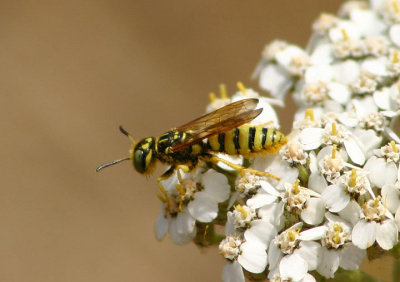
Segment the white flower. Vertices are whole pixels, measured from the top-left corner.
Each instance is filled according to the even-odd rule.
[[[294,76],[300,76],[309,63],[309,57],[307,53],[302,49],[294,45],[289,45],[282,50],[276,53],[275,58],[279,65],[280,65],[289,73]]]
[[[371,199],[362,206],[362,211],[361,218],[354,227],[352,233],[352,240],[355,246],[359,247],[361,249],[365,249],[373,245],[376,240],[380,247],[385,250],[391,249],[398,241],[398,228],[392,215],[386,212],[386,209],[381,202],[381,198],[378,196],[375,200]]]
[[[193,200],[189,202],[188,206],[188,210],[193,217],[197,220],[201,222],[210,222],[217,217],[218,213],[218,203],[226,201],[229,197],[230,193],[230,186],[226,177],[222,174],[210,169],[205,173],[202,176],[200,181],[204,188],[204,190],[198,192],[193,195]]]
[[[233,222],[236,229],[242,228],[244,229],[248,227],[252,221],[256,216],[256,213],[254,209],[250,207],[246,206],[236,205],[234,208],[233,212],[228,212],[228,216],[232,217]]]
[[[385,185],[390,185],[394,184],[397,179],[398,175],[398,168],[396,164],[399,160],[399,145],[396,145],[393,141],[389,144],[384,146],[379,150],[374,150],[374,153],[379,156],[371,156],[367,161],[364,167],[365,170],[369,172],[368,176],[371,183],[374,186],[381,188]]]
[[[282,147],[279,153],[282,157],[282,159],[287,161],[289,164],[294,165],[298,164],[303,165],[305,165],[307,161],[308,157],[308,153],[304,151],[302,144],[293,140],[292,140]]]
[[[342,153],[337,154],[336,147],[335,145],[332,147],[326,147],[319,152],[317,158],[319,159],[318,163],[319,169],[324,176],[328,182],[332,182],[341,175],[345,167],[345,159]]]
[[[393,186],[393,184],[388,184],[383,186],[381,190],[381,193],[382,199],[385,204],[386,208],[394,215],[399,208],[400,206],[400,182],[396,182]]]
[[[339,19],[335,16],[330,14],[324,13],[323,12],[315,22],[314,22],[312,27],[315,32],[322,34],[326,34],[332,27],[336,25]]]
[[[389,33],[390,38],[394,44],[396,44],[399,48],[400,46],[400,24],[396,24],[396,25],[391,26]]]
[[[312,225],[320,224],[323,219],[325,208],[319,194],[318,194],[313,191],[299,185],[299,181],[297,181],[293,184],[286,183],[285,186],[286,190],[283,196],[282,195],[282,200],[285,205],[285,210],[294,215],[300,215],[301,219],[306,223]]]
[[[301,241],[300,234],[302,224],[300,223],[294,225],[280,234],[273,240],[271,242],[269,249],[269,259],[270,279],[274,273],[279,272],[281,277],[284,279],[289,279],[295,281],[300,281],[304,278],[308,271],[315,270],[317,266],[319,257],[319,249],[320,245],[314,242],[309,242]]]
[[[167,232],[173,242],[180,245],[183,244],[188,243],[195,237],[196,233],[195,223],[195,219],[185,210],[176,214],[167,214],[166,216],[163,208],[162,211],[155,223],[155,231],[156,237],[160,240],[164,238]]]
[[[224,256],[228,261],[224,267],[222,276],[224,281],[242,281],[243,273],[239,267],[239,265],[248,271],[254,273],[261,273],[265,268],[267,264],[267,253],[263,247],[255,243],[246,242],[234,235],[229,235],[220,243],[219,248],[220,254]]]
[[[351,172],[346,172],[336,180],[335,184],[329,186],[324,189],[321,195],[329,211],[334,212],[340,212],[347,206],[351,199],[357,199],[361,196],[365,195],[366,193],[370,194],[372,198],[376,198],[371,188],[366,172],[359,170],[353,168]]]
[[[259,84],[260,88],[264,90],[269,92],[272,96],[280,100],[283,100],[287,92],[292,86],[294,81],[292,77],[282,66],[275,64],[269,64],[263,68],[260,72],[259,79]]]

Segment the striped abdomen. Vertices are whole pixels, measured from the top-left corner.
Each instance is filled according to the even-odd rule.
[[[212,151],[221,152],[231,155],[242,154],[240,155],[249,156],[259,153],[275,153],[283,144],[287,143],[287,139],[284,134],[277,130],[260,126],[255,126],[245,125],[226,132],[213,136],[208,139],[208,146]]]

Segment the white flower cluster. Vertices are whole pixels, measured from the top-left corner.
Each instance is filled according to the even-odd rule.
[[[172,177],[162,182],[161,192],[162,210],[156,224],[156,236],[161,238],[168,232],[172,240],[179,244],[191,241],[204,246],[219,243],[219,251],[226,260],[222,276],[224,281],[245,281],[245,277],[258,279],[267,278],[271,281],[316,281],[315,275],[332,279],[339,267],[345,270],[357,270],[365,257],[367,249],[372,248],[388,251],[398,243],[400,224],[400,139],[393,130],[394,123],[400,113],[400,0],[347,1],[339,11],[339,16],[322,14],[313,25],[314,32],[306,50],[283,41],[275,41],[266,46],[254,75],[259,81],[260,87],[270,93],[275,99],[265,98],[239,84],[240,91],[232,97],[213,98],[206,111],[211,111],[239,99],[257,97],[265,111],[251,123],[279,128],[279,123],[271,104],[282,105],[284,96],[290,92],[300,108],[295,114],[292,132],[287,136],[289,141],[276,155],[258,156],[249,162],[250,168],[276,175],[280,180],[246,173],[238,177],[222,165],[215,169],[203,166],[191,173],[176,172]],[[242,164],[245,159],[220,155],[220,157]],[[216,224],[224,226],[226,235],[217,234]]]

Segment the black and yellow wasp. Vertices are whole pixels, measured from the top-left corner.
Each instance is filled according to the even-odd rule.
[[[241,100],[227,105],[213,112],[207,114],[179,127],[172,129],[158,137],[147,137],[137,142],[120,126],[120,131],[131,139],[132,146],[128,157],[104,164],[97,168],[97,171],[114,164],[127,160],[131,160],[136,171],[142,174],[152,173],[157,160],[171,166],[158,180],[167,178],[178,168],[186,172],[195,169],[200,161],[215,163],[222,162],[242,173],[247,171],[259,175],[267,176],[279,180],[279,178],[271,174],[246,168],[217,157],[215,153],[220,152],[232,155],[241,155],[245,157],[251,157],[261,153],[275,153],[287,140],[284,134],[277,130],[260,125],[256,126],[246,125],[261,113],[263,109],[256,109],[259,100],[254,98]]]

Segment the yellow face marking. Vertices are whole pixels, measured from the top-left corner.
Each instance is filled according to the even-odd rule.
[[[149,143],[146,143],[141,146],[141,147],[143,150],[147,150],[149,147]]]
[[[150,150],[147,155],[145,161],[146,169],[147,167],[146,174],[151,174],[153,172],[154,168],[155,167],[151,165],[152,163],[152,150]]]

